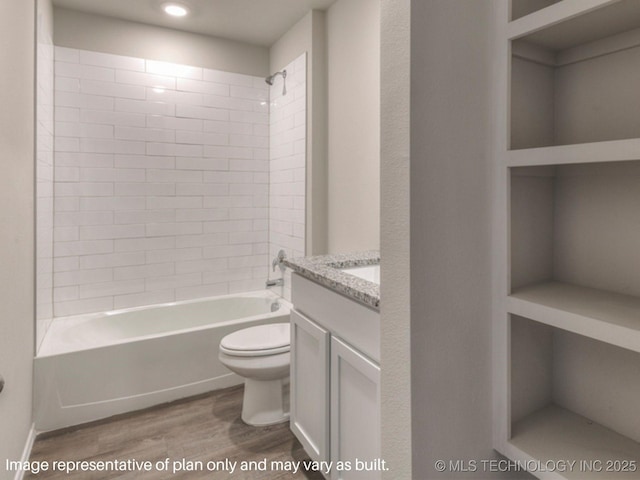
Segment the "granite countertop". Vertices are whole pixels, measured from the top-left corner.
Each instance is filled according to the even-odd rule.
[[[339,269],[380,264],[380,255],[378,251],[366,251],[353,253],[292,258],[284,260],[284,264],[300,275],[358,301],[375,309],[379,309],[380,297],[380,288],[378,284],[365,280],[344,272]]]

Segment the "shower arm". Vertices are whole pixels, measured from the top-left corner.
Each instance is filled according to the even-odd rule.
[[[274,82],[274,80],[277,75],[281,75],[283,79],[283,87],[282,96],[286,95],[287,91],[286,88],[286,84],[287,70],[285,69],[281,71],[279,71],[265,78],[265,82],[269,85],[272,86]]]

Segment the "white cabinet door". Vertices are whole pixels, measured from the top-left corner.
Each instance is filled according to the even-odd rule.
[[[329,340],[330,336],[328,332],[293,309],[291,315],[291,372],[290,399],[291,403],[290,418],[290,427],[312,460],[321,461],[329,461]]]
[[[332,479],[364,479],[369,480],[381,478],[380,470],[374,470],[380,454],[380,368],[369,359],[338,339],[331,337],[331,443]],[[348,461],[350,468],[345,468]]]

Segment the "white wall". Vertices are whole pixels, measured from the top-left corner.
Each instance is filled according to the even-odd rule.
[[[34,324],[35,320],[34,295],[34,177],[34,102],[35,20],[34,3],[22,0],[5,0],[0,3],[0,46],[0,64],[3,72],[0,76],[0,159],[0,260],[0,302],[2,309],[0,320],[0,374],[7,380],[4,390],[0,395],[0,480],[13,479],[14,473],[5,471],[5,459],[20,460],[32,422],[32,367],[34,351]]]
[[[280,71],[286,65],[305,52],[307,57],[306,80],[307,84],[306,123],[306,255],[322,254],[327,252],[328,231],[327,168],[327,116],[325,12],[312,10],[270,47],[270,73]]]
[[[390,470],[383,473],[383,478],[391,480],[412,478],[411,451],[411,377],[410,322],[411,318],[410,299],[410,276],[406,273],[411,271],[410,246],[410,160],[409,156],[410,126],[410,0],[381,0],[381,119],[381,186],[381,269],[383,292],[380,311],[381,319],[381,397],[382,457],[388,462]]]
[[[491,301],[491,268],[492,130],[492,24],[496,2],[470,2],[462,0],[412,0],[411,11],[411,338],[413,453],[413,474],[415,478],[462,478],[460,473],[438,473],[434,468],[435,459],[481,460],[493,458],[492,440]],[[472,474],[472,478],[487,478],[498,474],[480,471]],[[508,478],[520,476],[511,472]]]
[[[231,72],[262,76],[267,76],[269,67],[269,53],[268,48],[223,39],[155,26],[69,10],[56,7],[54,13],[55,30],[54,45],[116,54],[189,65],[194,65]]]
[[[56,145],[54,269],[54,312],[57,317],[262,289],[268,261],[268,187],[269,149],[268,88],[263,78],[131,57],[56,47]]]
[[[304,53],[311,55],[313,46],[312,39],[312,24],[314,15],[323,15],[323,13],[318,11],[310,11],[300,20],[278,39],[269,49],[270,74],[280,70]]]
[[[328,95],[328,249],[331,253],[379,248],[380,226],[380,171],[380,2],[376,0],[339,0],[328,9],[326,16]]]

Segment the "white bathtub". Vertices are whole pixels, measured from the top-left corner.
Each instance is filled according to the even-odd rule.
[[[242,379],[228,370],[218,361],[218,346],[221,339],[230,332],[258,324],[289,321],[290,304],[268,291],[262,291],[87,315],[55,319],[45,337],[35,360],[35,421],[37,431],[47,431],[75,425],[241,383]],[[277,299],[280,309],[271,313],[271,306]]]

